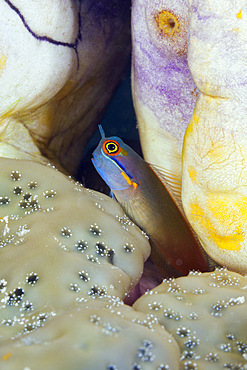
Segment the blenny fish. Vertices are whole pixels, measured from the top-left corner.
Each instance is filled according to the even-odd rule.
[[[165,257],[174,268],[182,274],[187,274],[191,270],[208,271],[208,266],[201,251],[199,243],[189,226],[185,216],[173,199],[171,195],[163,183],[148,163],[144,160],[131,148],[127,145],[118,137],[105,137],[100,127],[102,138],[94,152],[92,162],[97,171],[110,188],[116,199],[120,204],[126,213],[138,226],[148,234],[153,250],[153,254],[159,259],[160,252]]]

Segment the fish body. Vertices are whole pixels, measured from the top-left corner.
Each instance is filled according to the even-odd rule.
[[[187,274],[190,270],[197,269],[201,271],[208,271],[208,266],[203,256],[198,243],[193,234],[186,220],[182,214],[163,183],[149,165],[133,150],[128,146],[118,137],[111,137],[107,138],[103,137],[94,152],[92,161],[96,169],[103,179],[108,185],[127,215],[142,229],[149,235],[151,241],[163,256],[170,262],[173,267],[183,274]]]

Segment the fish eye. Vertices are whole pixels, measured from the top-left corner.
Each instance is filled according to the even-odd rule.
[[[107,140],[109,141],[105,141],[103,145],[103,151],[108,155],[117,155],[121,152],[121,148],[117,142],[113,140]]]

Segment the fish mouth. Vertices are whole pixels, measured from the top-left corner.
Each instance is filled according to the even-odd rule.
[[[99,168],[100,166],[100,165],[96,158],[94,154],[92,154],[93,158],[92,156],[91,160],[95,168]]]
[[[93,153],[92,155],[93,157],[91,159],[93,165],[95,169],[103,179],[104,181],[104,168],[101,158],[99,158],[96,154],[96,157]]]
[[[92,157],[91,160],[94,165],[96,165],[97,164],[95,159],[96,158]]]

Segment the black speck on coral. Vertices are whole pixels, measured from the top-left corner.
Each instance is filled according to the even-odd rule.
[[[84,252],[88,247],[88,243],[84,240],[82,239],[78,241],[75,245],[76,249],[81,252]]]
[[[37,274],[37,273],[32,272],[26,276],[26,282],[31,285],[33,286],[34,285],[38,282],[39,278]]]
[[[15,170],[13,170],[10,175],[11,179],[14,181],[20,181],[21,177],[21,173],[19,171]]]
[[[5,196],[0,196],[0,205],[6,205],[10,203],[11,201],[11,199],[9,197]]]

